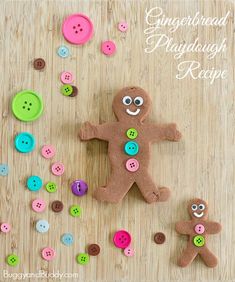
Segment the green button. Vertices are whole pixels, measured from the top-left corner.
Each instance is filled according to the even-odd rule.
[[[126,134],[129,139],[133,139],[137,138],[138,134],[138,132],[135,128],[131,128],[127,130]]]
[[[70,215],[72,215],[74,217],[79,217],[81,214],[81,210],[80,206],[76,205],[74,205],[70,207]]]
[[[193,240],[194,245],[198,247],[201,247],[205,245],[205,238],[203,236],[199,235],[198,235],[194,237]]]
[[[89,255],[85,253],[81,253],[76,257],[77,263],[78,263],[82,265],[86,265],[89,261]]]
[[[7,257],[7,261],[8,265],[13,266],[15,266],[19,264],[19,257],[16,255],[12,254]]]
[[[40,117],[43,111],[43,102],[41,96],[40,96],[35,92],[31,90],[25,90],[20,92],[15,95],[12,101],[12,109],[13,113],[17,119],[27,122],[36,120]]]
[[[66,84],[62,86],[61,89],[61,93],[66,96],[68,96],[72,94],[73,90],[72,86],[68,84]]]
[[[45,187],[46,187],[46,189],[49,193],[53,193],[57,191],[57,185],[53,182],[48,182]]]

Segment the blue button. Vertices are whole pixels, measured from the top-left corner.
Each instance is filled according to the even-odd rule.
[[[60,57],[65,58],[69,56],[70,54],[70,52],[67,46],[60,46],[57,51],[57,53]]]
[[[1,164],[0,167],[0,176],[7,176],[9,172],[9,168],[7,164]]]
[[[14,142],[16,150],[22,153],[28,153],[34,150],[35,146],[35,139],[33,135],[29,133],[25,132],[21,132],[23,133],[18,134],[15,138]]]
[[[69,233],[66,233],[62,235],[61,240],[61,241],[64,245],[69,246],[73,244],[74,238],[73,240],[73,235]]]
[[[38,220],[36,224],[36,230],[40,233],[46,233],[49,229],[49,225],[48,221],[44,220]]]
[[[36,176],[32,176],[28,178],[27,181],[27,186],[30,191],[37,191],[41,189],[42,185],[43,185],[42,180],[40,177]]]
[[[133,141],[128,141],[125,145],[124,150],[127,155],[134,156],[138,153],[139,149],[139,147],[138,143],[137,143]]]

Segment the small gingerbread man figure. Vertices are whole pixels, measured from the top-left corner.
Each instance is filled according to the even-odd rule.
[[[152,123],[143,123],[150,111],[151,101],[149,95],[142,89],[138,87],[126,87],[117,93],[113,101],[113,110],[118,120],[117,122],[113,122],[96,125],[86,122],[81,130],[79,135],[81,140],[89,140],[95,138],[108,141],[108,152],[111,164],[112,170],[110,178],[106,187],[100,187],[94,192],[94,196],[97,200],[115,203],[121,201],[133,184],[136,183],[140,190],[145,200],[149,203],[160,201],[166,201],[170,195],[170,190],[165,187],[158,187],[153,181],[148,171],[148,167],[150,158],[150,143],[163,140],[177,141],[181,138],[181,134],[176,128],[176,124],[167,124],[159,125]]]
[[[176,224],[176,230],[179,234],[188,235],[189,239],[187,247],[182,254],[178,261],[178,265],[182,267],[186,267],[188,265],[194,260],[197,255],[200,255],[203,260],[208,267],[215,267],[217,264],[217,259],[215,255],[207,248],[207,238],[209,234],[215,234],[220,232],[222,228],[220,224],[216,222],[208,221],[208,207],[207,203],[203,200],[199,199],[194,199],[189,202],[188,211],[192,219],[193,220],[187,221],[181,221]]]

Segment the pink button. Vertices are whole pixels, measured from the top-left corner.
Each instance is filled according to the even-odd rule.
[[[126,163],[126,169],[131,172],[134,172],[138,170],[139,168],[139,163],[136,159],[132,158],[133,159],[128,159]]]
[[[119,248],[124,249],[128,247],[130,245],[131,241],[131,236],[128,232],[124,230],[121,230],[116,232],[113,238],[113,241],[116,247]]]
[[[71,72],[65,71],[63,72],[62,72],[60,76],[61,82],[65,84],[69,84],[73,82],[73,74]]]
[[[109,56],[115,53],[116,51],[116,46],[114,42],[112,41],[104,41],[106,42],[102,42],[101,46],[101,50],[104,54]]]
[[[43,259],[47,260],[48,261],[52,260],[55,256],[56,254],[55,250],[49,247],[45,248],[44,248],[41,253]]]
[[[51,168],[52,173],[57,176],[59,176],[63,174],[64,172],[64,166],[63,164],[58,162],[59,163],[54,163]]]
[[[55,154],[55,150],[53,146],[51,145],[44,145],[41,150],[41,153],[44,158],[48,159],[52,158]]]
[[[8,233],[11,229],[11,228],[10,224],[6,223],[2,223],[0,227],[0,230],[5,233]]]
[[[32,203],[32,208],[34,211],[39,213],[44,211],[46,207],[46,204],[44,200],[40,199],[35,199]]]
[[[118,29],[122,32],[126,32],[128,28],[128,24],[125,22],[123,21],[118,24]]]
[[[194,229],[197,234],[203,234],[205,230],[205,227],[201,224],[197,224]]]
[[[62,27],[62,32],[65,39],[69,42],[73,44],[78,45],[84,44],[88,41],[90,40],[93,35],[93,25],[90,19],[86,16],[82,14],[75,14],[68,16],[64,21]]]
[[[124,254],[128,257],[132,257],[134,254],[134,250],[130,247],[128,247],[124,249]]]

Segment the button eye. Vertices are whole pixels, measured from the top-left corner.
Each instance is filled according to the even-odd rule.
[[[197,205],[195,204],[194,203],[191,207],[192,210],[195,211],[197,210]]]
[[[134,104],[139,107],[139,106],[143,105],[143,101],[144,102],[142,97],[136,97],[134,100]]]
[[[124,105],[130,105],[132,102],[132,98],[130,96],[127,96],[123,97],[122,101]]]
[[[204,210],[205,209],[205,205],[203,204],[201,204],[197,207],[201,210]]]

